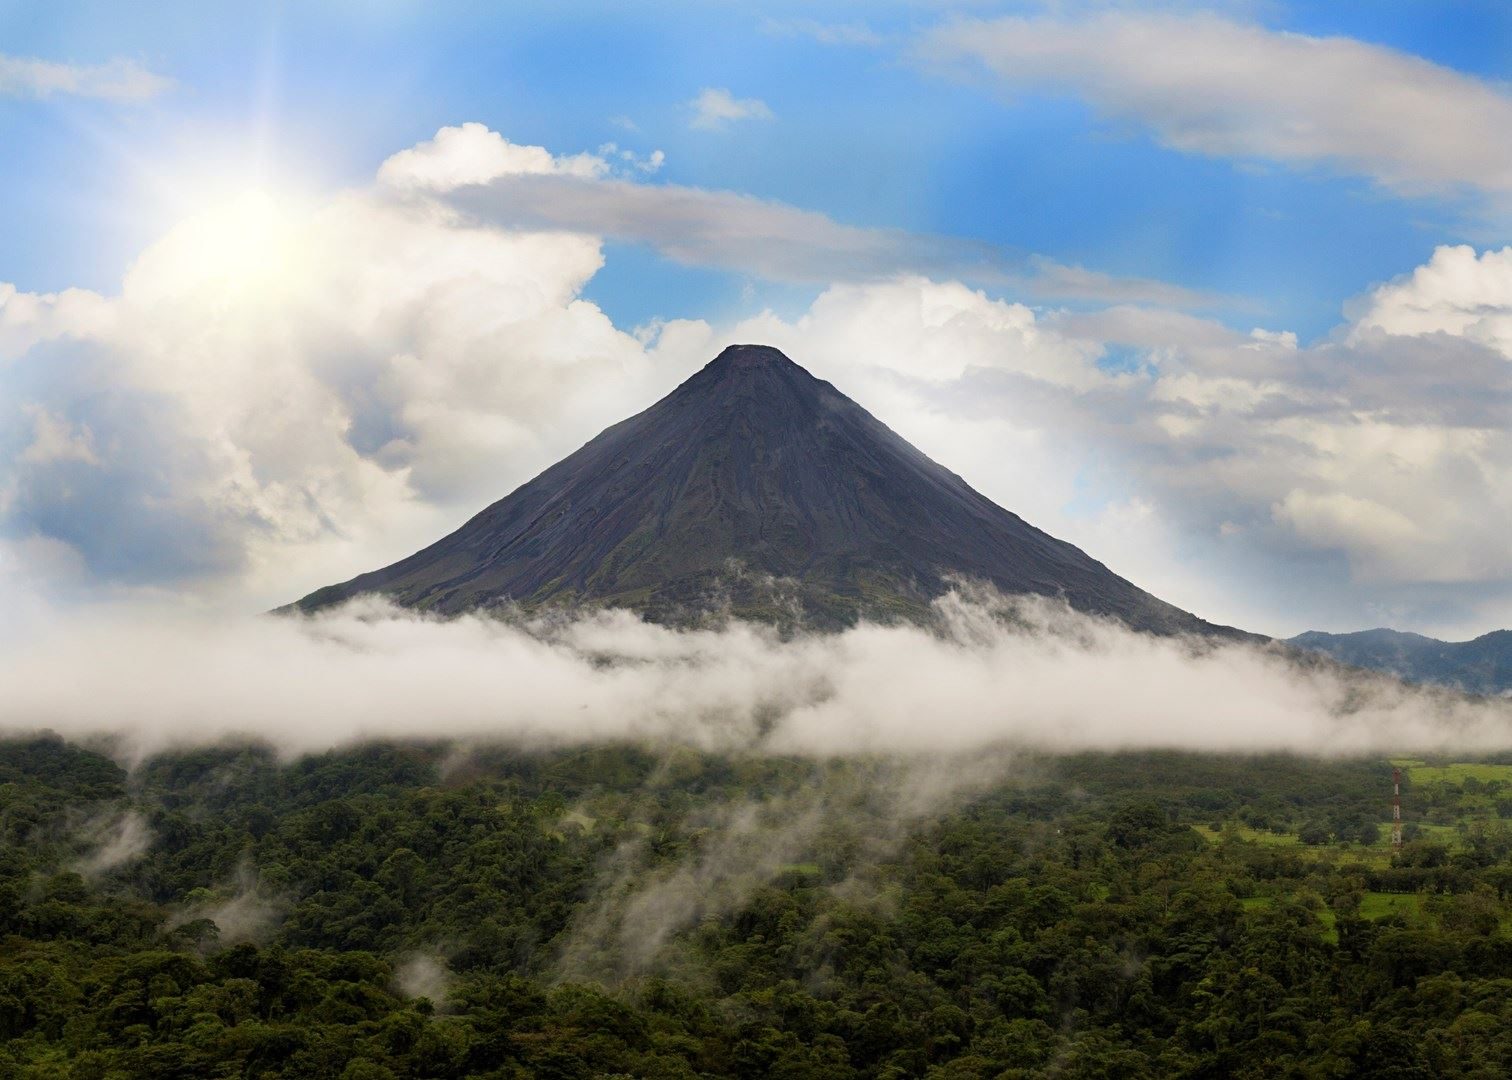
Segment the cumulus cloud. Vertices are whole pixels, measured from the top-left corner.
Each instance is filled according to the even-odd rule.
[[[1077,93],[1107,115],[1148,126],[1164,144],[1179,150],[1210,155],[1273,160],[1296,166],[1324,166],[1372,178],[1388,188],[1411,193],[1459,187],[1503,194],[1512,189],[1512,151],[1500,134],[1512,127],[1512,96],[1504,87],[1393,49],[1345,37],[1320,37],[1277,31],[1211,14],[1111,11],[1080,18],[1039,17],[957,21],[927,34],[922,53],[939,64],[977,61],[1010,86],[1050,85]]]
[[[736,98],[727,88],[703,88],[687,105],[693,114],[688,125],[697,130],[724,131],[733,123],[745,120],[771,120],[775,116],[765,102],[756,98]]]
[[[218,621],[200,617],[73,616],[30,633],[0,657],[0,731],[52,729],[68,737],[113,734],[127,755],[242,736],[269,741],[289,753],[314,751],[360,739],[445,738],[537,746],[632,740],[685,744],[713,750],[816,756],[965,754],[999,744],[1057,751],[1151,747],[1334,754],[1504,749],[1512,745],[1512,716],[1505,706],[1403,687],[1377,676],[1347,676],[1328,666],[1300,668],[1281,654],[1243,645],[1187,642],[1138,634],[1046,601],[1007,600],[967,589],[937,602],[934,627],[863,625],[841,634],[782,636],[743,622],[701,631],[654,626],[621,611],[529,621],[471,617],[442,622],[366,600],[319,617]]]
[[[477,122],[469,122],[456,127],[443,127],[434,138],[394,154],[383,163],[378,173],[379,182],[398,188],[446,190],[470,184],[482,183],[505,175],[565,175],[591,179],[603,176],[608,170],[608,164],[601,156],[586,154],[555,156],[542,147],[515,144]]]
[[[105,298],[89,290],[71,289],[58,293],[30,293],[18,290],[12,283],[0,283],[0,363],[18,356],[37,344],[67,336],[100,334],[107,330],[113,315],[113,308]]]
[[[603,262],[598,239],[588,235],[463,227],[436,206],[403,202],[384,193],[388,185],[422,185],[499,168],[584,170],[572,158],[558,163],[475,138],[473,156],[429,145],[384,167],[385,190],[349,193],[303,207],[252,194],[186,219],[138,258],[117,295],[0,293],[0,398],[13,417],[0,428],[0,531],[15,562],[20,544],[39,536],[72,546],[96,580],[146,586],[235,578],[245,583],[270,569],[266,600],[284,595],[290,552],[300,551],[333,572],[376,534],[395,531],[393,555],[472,508],[482,489],[495,495],[501,469],[521,482],[643,397],[653,364],[646,350],[578,294]]]
[[[882,369],[915,380],[936,384],[955,383],[972,372],[986,369],[1017,374],[1040,382],[1084,391],[1107,380],[1094,364],[1100,347],[1089,342],[1077,342],[1043,327],[1029,306],[992,297],[957,282],[937,282],[921,277],[909,277],[868,285],[837,285],[825,291],[791,327],[768,314],[741,324],[740,331],[759,336],[781,336],[828,368],[849,355],[851,366]],[[893,346],[866,356],[851,352],[855,334],[861,326]]]
[[[95,451],[93,436],[87,425],[73,426],[66,420],[50,413],[39,405],[27,405],[21,410],[33,421],[34,439],[21,454],[22,462],[34,464],[73,460],[98,467],[101,463]]]
[[[1478,253],[1467,245],[1437,247],[1429,262],[1402,278],[1374,289],[1351,329],[1351,341],[1360,342],[1376,331],[1389,335],[1418,337],[1434,333],[1466,338],[1492,348],[1512,359],[1512,246]]]
[[[134,60],[118,58],[96,65],[79,65],[0,54],[0,96],[43,98],[62,96],[89,98],[125,103],[140,103],[171,91],[176,85],[174,80],[154,73]]]

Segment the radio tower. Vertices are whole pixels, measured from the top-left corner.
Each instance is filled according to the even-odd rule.
[[[1393,852],[1400,852],[1403,844],[1402,831],[1401,804],[1400,788],[1401,772],[1400,767],[1394,767],[1393,772],[1392,832],[1391,839]]]

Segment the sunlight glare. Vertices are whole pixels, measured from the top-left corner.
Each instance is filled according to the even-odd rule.
[[[130,276],[131,284],[159,293],[181,295],[210,291],[221,305],[260,307],[287,296],[307,279],[309,253],[302,242],[301,216],[290,200],[263,188],[250,188],[205,205],[174,225],[165,236],[144,254]]]

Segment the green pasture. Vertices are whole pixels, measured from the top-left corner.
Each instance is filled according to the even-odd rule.
[[[1447,785],[1462,786],[1466,780],[1473,778],[1483,783],[1500,781],[1512,787],[1512,764],[1504,764],[1477,762],[1461,762],[1433,764],[1417,759],[1394,759],[1392,764],[1403,769],[1411,784],[1420,786],[1437,785]]]
[[[1415,919],[1424,917],[1426,897],[1418,893],[1399,894],[1376,892],[1367,892],[1362,895],[1358,911],[1360,918],[1374,921],[1400,915]],[[1325,906],[1312,911],[1320,925],[1322,939],[1334,944],[1338,944],[1337,914]],[[1279,898],[1270,894],[1241,898],[1240,904],[1247,913],[1267,910],[1275,906]]]
[[[1207,825],[1192,826],[1210,843],[1219,843],[1229,831],[1241,841],[1268,847],[1281,848],[1303,857],[1351,859],[1372,865],[1387,866],[1391,859],[1390,822],[1381,822],[1382,839],[1369,847],[1353,842],[1340,842],[1318,845],[1304,845],[1295,832],[1280,833],[1238,825],[1220,829]],[[1433,830],[1433,839],[1452,842],[1454,829],[1448,826],[1421,826],[1425,838]],[[1437,834],[1440,830],[1448,835],[1441,837]]]
[[[1366,892],[1360,901],[1359,913],[1362,918],[1375,920],[1401,914],[1419,916],[1423,914],[1425,898],[1423,894],[1413,893],[1398,894],[1375,892]]]

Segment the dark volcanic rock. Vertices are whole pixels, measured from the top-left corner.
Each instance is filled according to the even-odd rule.
[[[1512,630],[1495,631],[1466,642],[1448,642],[1409,632],[1381,628],[1344,634],[1309,631],[1289,640],[1291,645],[1325,654],[1349,665],[1383,671],[1410,681],[1440,684],[1471,693],[1500,694],[1512,691]]]
[[[1226,632],[1149,595],[1069,544],[1055,539],[994,504],[903,440],[854,402],[771,347],[732,346],[653,407],[614,426],[438,542],[399,563],[311,593],[295,606],[309,612],[362,593],[382,593],[400,604],[447,615],[512,601],[530,608],[559,602],[622,606],[668,621],[721,603],[741,616],[779,618],[796,614],[815,625],[845,625],[864,615],[881,618],[919,616],[954,577],[985,581],[1006,592],[1059,596],[1082,611],[1118,617],[1134,627],[1161,632]]]

